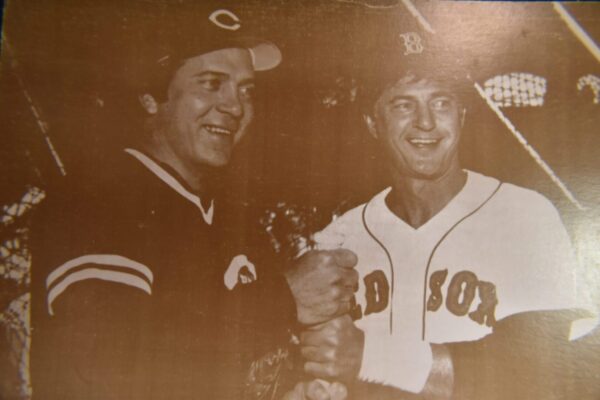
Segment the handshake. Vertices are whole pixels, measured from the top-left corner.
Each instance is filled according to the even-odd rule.
[[[353,296],[358,287],[358,274],[354,268],[357,263],[357,257],[353,252],[343,249],[335,250],[314,250],[306,253],[295,261],[292,266],[285,271],[285,275],[296,302],[298,322],[305,327],[299,336],[301,353],[305,360],[304,371],[316,379],[311,381],[298,383],[295,388],[284,396],[285,400],[311,399],[316,400],[340,400],[347,397],[347,387],[341,382],[349,382],[356,377],[360,369],[364,340],[363,332],[355,327],[348,313],[351,309]]]

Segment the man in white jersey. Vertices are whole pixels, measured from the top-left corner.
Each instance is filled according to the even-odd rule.
[[[316,237],[317,241],[340,244],[358,254],[359,289],[355,296],[356,304],[352,313],[356,326],[365,331],[365,344],[359,378],[422,394],[436,372],[436,354],[443,349],[453,349],[448,344],[477,341],[491,334],[504,318],[512,332],[520,332],[519,327],[536,326],[537,317],[515,318],[517,314],[533,311],[576,309],[581,306],[576,289],[577,265],[569,237],[554,206],[543,195],[460,167],[458,152],[461,133],[467,113],[463,94],[468,84],[443,60],[420,59],[413,65],[405,57],[400,66],[393,64],[393,56],[386,55],[386,62],[369,64],[378,66],[368,74],[381,82],[379,86],[369,82],[371,92],[364,94],[365,120],[369,132],[378,143],[390,169],[391,185],[367,202],[351,210],[336,220]],[[493,347],[506,350],[510,347],[505,340],[502,345]],[[493,381],[488,371],[470,371],[485,375]],[[569,336],[567,328],[556,335]],[[450,387],[452,378],[446,373]]]

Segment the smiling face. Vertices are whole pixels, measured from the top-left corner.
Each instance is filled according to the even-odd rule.
[[[447,86],[434,80],[424,79],[419,80],[409,76],[398,81],[384,90],[376,102],[374,108],[374,120],[367,116],[367,121],[370,131],[382,145],[396,172],[403,176],[420,179],[436,179],[451,171],[459,171],[458,147],[463,109],[456,97]]]
[[[154,135],[155,144],[159,149],[161,161],[165,162],[184,174],[200,167],[222,167],[228,164],[234,147],[242,139],[253,116],[252,96],[254,72],[250,55],[247,50],[230,48],[203,54],[186,60],[175,73],[169,85],[166,102],[158,105],[156,114],[159,122]]]

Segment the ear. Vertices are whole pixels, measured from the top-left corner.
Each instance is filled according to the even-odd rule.
[[[158,109],[158,104],[154,97],[152,95],[148,94],[143,94],[138,97],[139,102],[147,113],[153,115],[157,113]]]
[[[378,139],[375,120],[369,115],[363,115],[363,119],[365,123],[367,126],[369,132],[374,139]]]

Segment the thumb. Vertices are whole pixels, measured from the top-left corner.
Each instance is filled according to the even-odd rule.
[[[291,390],[284,394],[284,395],[281,400],[305,400],[304,391],[304,383],[300,382]]]
[[[349,250],[340,248],[340,249],[331,250],[331,254],[333,255],[337,265],[341,267],[352,268],[357,265],[358,259],[357,255],[353,252]]]
[[[330,399],[333,400],[344,400],[348,397],[348,393],[347,389],[345,385],[339,382],[334,382],[329,386],[329,390]]]

